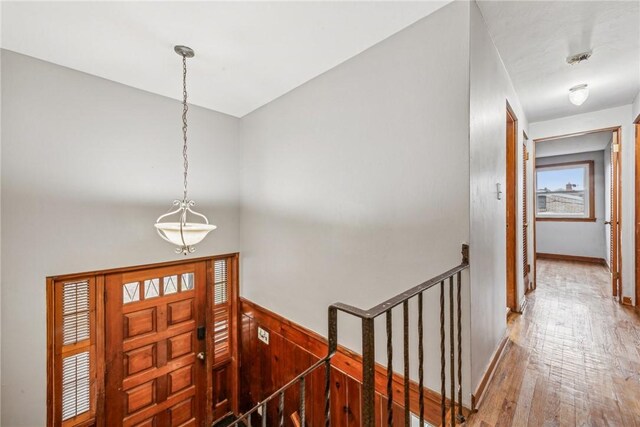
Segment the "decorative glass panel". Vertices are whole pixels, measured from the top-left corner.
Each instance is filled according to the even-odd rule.
[[[140,300],[139,282],[133,282],[131,283],[127,283],[123,285],[123,303],[135,302]]]
[[[151,279],[145,280],[144,285],[144,298],[147,299],[153,298],[159,296],[159,279],[157,278],[153,278],[155,279]]]
[[[74,283],[65,283],[63,286],[63,311],[63,345],[73,344],[90,338],[89,300],[89,285],[88,281]]]
[[[90,361],[89,352],[85,351],[62,359],[62,421],[67,420],[90,410]]]
[[[178,289],[177,288],[177,275],[171,275],[173,276],[168,276],[164,277],[163,284],[164,282],[164,295],[172,294],[177,293]]]
[[[181,282],[181,290],[183,291],[190,290],[194,289],[194,273],[185,273],[181,275],[182,284]]]

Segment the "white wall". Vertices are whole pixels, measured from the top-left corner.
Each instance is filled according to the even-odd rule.
[[[612,131],[604,131],[583,135],[540,141],[536,143],[535,152],[536,158],[546,157],[597,151],[604,150],[607,145],[611,142],[613,135]]]
[[[634,206],[635,200],[634,164],[635,144],[635,130],[633,125],[632,104],[619,107],[530,124],[530,138],[535,139],[580,132],[611,127],[622,126],[622,135],[621,148],[622,162],[621,166],[622,176],[622,223],[621,232],[622,264],[622,295],[631,298],[635,304],[634,240],[634,225],[633,218],[635,218]]]
[[[536,221],[537,253],[544,253],[590,257],[606,259],[607,246],[605,240],[605,211],[604,150],[590,152],[540,158],[535,159],[537,166],[579,161],[594,160],[594,203],[596,222],[538,221]]]
[[[2,426],[45,426],[46,363],[45,276],[178,259],[172,247],[156,236],[153,224],[159,215],[167,211],[172,200],[182,196],[181,107],[180,102],[3,50],[2,55],[2,247]],[[239,175],[238,119],[192,106],[189,114],[190,196],[198,202],[197,208],[219,226],[198,248],[199,255],[238,251]],[[180,91],[178,66],[175,91]]]
[[[503,192],[506,186],[506,100],[511,105],[518,119],[518,189],[522,179],[521,161],[522,157],[523,130],[527,131],[527,122],[509,77],[487,29],[481,13],[476,4],[471,4],[470,84],[470,139],[471,255],[471,316],[473,320],[471,327],[471,378],[473,390],[477,386],[506,330],[506,210],[504,192],[501,201],[496,198],[496,183],[500,183]],[[518,254],[522,249],[522,215],[520,210],[518,216]],[[520,300],[524,297],[523,274],[518,274],[517,294]],[[533,182],[531,172],[532,156],[529,161],[528,183]],[[522,257],[518,256],[518,272],[522,271]],[[517,202],[519,211],[523,205],[520,194]]]
[[[468,88],[469,68],[468,2],[454,2],[375,46],[242,119],[243,168],[241,233],[242,237],[242,295],[325,336],[328,305],[339,301],[367,308],[460,263],[460,245],[469,240]],[[427,348],[426,359],[436,361],[440,354],[432,339],[438,328],[437,294],[429,294],[425,303]],[[360,324],[340,316],[340,343],[360,352]],[[438,389],[439,373],[427,369],[427,385]],[[378,335],[378,360],[385,362],[382,333]],[[395,335],[402,338],[401,329]]]

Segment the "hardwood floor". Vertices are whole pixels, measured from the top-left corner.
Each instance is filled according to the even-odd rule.
[[[467,426],[640,426],[640,315],[632,308],[619,305],[610,296],[608,271],[602,266],[584,263],[548,260],[538,260],[538,288],[528,296],[528,305],[523,315],[513,315],[509,320],[509,343],[477,412],[471,416]]]

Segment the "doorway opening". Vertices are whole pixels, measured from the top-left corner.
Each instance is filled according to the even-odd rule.
[[[506,110],[506,192],[505,196],[506,206],[506,304],[507,312],[518,312],[517,295],[516,289],[517,281],[516,253],[517,249],[516,237],[517,205],[517,144],[518,120],[511,107],[507,101]]]
[[[612,296],[622,303],[620,234],[621,224],[621,196],[620,151],[621,129],[617,127],[538,139],[534,141],[534,191],[533,206],[535,218],[534,237],[535,244],[534,269],[538,258],[595,263],[604,265],[610,273],[610,291]]]

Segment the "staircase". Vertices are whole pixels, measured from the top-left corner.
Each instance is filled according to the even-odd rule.
[[[403,405],[402,424],[410,427],[412,414],[418,419],[421,427],[426,421],[444,426],[454,426],[464,423],[462,400],[462,318],[461,303],[462,272],[469,268],[468,245],[462,245],[462,260],[460,264],[441,274],[366,310],[342,303],[333,304],[328,309],[328,354],[313,364],[258,404],[240,416],[222,420],[216,426],[224,427],[247,426],[280,426],[289,425],[304,426],[308,424],[306,413],[306,386],[309,375],[319,369],[325,368],[324,383],[324,421],[325,427],[331,426],[330,366],[332,358],[338,349],[338,311],[360,319],[362,338],[362,388],[359,426],[372,427],[376,425],[393,425],[399,414],[394,414],[394,403]],[[426,292],[439,290],[439,315],[440,373],[441,378],[439,414],[427,414],[425,410],[423,309],[423,299]],[[403,390],[398,397],[394,397],[393,376],[393,358],[394,354],[392,309],[402,306],[403,343],[401,355],[403,359]],[[418,357],[418,370],[417,399],[412,399],[411,383],[409,373],[409,301],[417,299]],[[385,317],[387,362],[384,381],[379,381],[376,389],[375,335],[374,322],[378,317]],[[294,387],[299,387],[299,407],[290,420],[285,420],[285,392]],[[386,419],[376,421],[375,406],[375,393],[382,388],[386,400]],[[277,404],[277,416],[275,420],[267,420],[267,408],[270,403]]]

